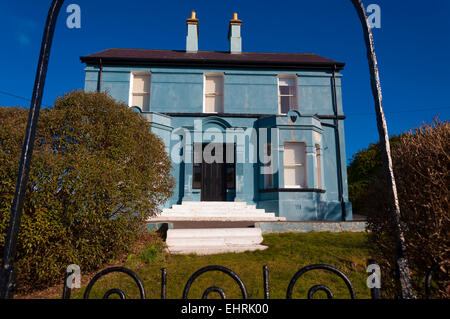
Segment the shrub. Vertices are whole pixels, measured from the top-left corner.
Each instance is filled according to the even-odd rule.
[[[348,167],[347,166],[348,180],[348,185],[349,199],[352,204],[353,213],[367,216],[370,211],[366,211],[365,200],[366,202],[367,193],[372,184],[377,180],[379,172],[382,168],[381,153],[381,149],[380,142],[376,144],[370,144],[368,148],[360,151],[354,154]],[[395,135],[390,138],[390,144],[392,149],[395,149],[396,145],[398,144],[400,137]]]
[[[424,278],[426,271],[435,263],[450,258],[450,211],[449,207],[450,129],[450,123],[436,120],[430,125],[424,125],[402,136],[392,152],[394,169],[396,180],[409,264],[413,277],[413,284],[417,295],[423,297],[424,289]],[[370,211],[368,218],[368,228],[371,232],[369,238],[375,256],[382,269],[385,296],[394,296],[398,288],[391,272],[395,267],[396,248],[395,231],[392,225],[389,212],[387,186],[380,171],[376,182],[372,183],[364,199],[365,211]],[[450,282],[448,276],[444,277],[441,272],[441,276],[435,276],[439,296],[450,297]]]
[[[157,212],[158,206],[169,198],[174,183],[170,175],[171,165],[162,141],[150,131],[150,124],[137,113],[103,93],[87,93],[76,91],[57,99],[53,108],[41,111],[25,200],[17,250],[16,266],[18,270],[18,281],[22,291],[40,288],[62,282],[66,267],[70,264],[78,264],[83,272],[93,271],[127,251],[142,230],[146,220]],[[0,247],[4,246],[7,231],[27,119],[27,110],[16,108],[0,108]]]

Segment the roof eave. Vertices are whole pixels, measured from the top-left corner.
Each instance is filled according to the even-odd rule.
[[[203,60],[181,59],[168,60],[166,59],[153,59],[131,58],[117,58],[93,56],[82,56],[80,59],[82,63],[91,64],[99,64],[101,59],[102,64],[117,65],[134,65],[177,66],[187,67],[200,65],[204,67],[229,67],[252,68],[271,69],[275,68],[296,69],[303,69],[328,70],[335,67],[337,71],[344,69],[345,63],[332,61],[328,62],[307,62],[303,63],[264,61],[250,61],[218,60]]]

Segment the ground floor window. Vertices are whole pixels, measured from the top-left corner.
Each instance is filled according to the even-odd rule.
[[[267,143],[266,145],[265,143],[265,151],[266,155],[271,159],[266,163],[264,165],[264,189],[273,188],[273,175],[272,158],[271,160],[272,152],[272,147],[271,143]]]
[[[306,167],[306,147],[305,143],[297,142],[289,142],[284,144],[284,182],[285,188],[307,188]]]
[[[322,189],[322,184],[321,165],[321,156],[320,145],[316,144],[315,147],[316,166],[316,173],[317,187],[318,189]]]

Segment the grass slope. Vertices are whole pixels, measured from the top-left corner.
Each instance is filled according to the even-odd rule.
[[[307,265],[320,263],[332,265],[343,272],[352,282],[356,292],[357,298],[370,298],[370,293],[366,285],[367,275],[365,271],[365,266],[368,256],[367,237],[366,233],[308,233],[304,234],[272,234],[264,236],[264,244],[270,247],[263,251],[250,252],[235,254],[225,254],[204,256],[188,255],[167,255],[156,243],[149,244],[139,252],[129,255],[124,265],[136,272],[143,282],[146,290],[147,298],[156,299],[160,298],[161,267],[167,268],[167,298],[174,299],[181,298],[184,287],[189,277],[197,270],[208,265],[221,265],[229,268],[239,275],[246,286],[249,298],[259,299],[264,298],[262,265],[269,265],[269,275],[270,297],[274,299],[286,298],[286,291],[290,280],[297,270]],[[327,285],[334,294],[335,298],[349,298],[349,293],[343,281],[335,275],[321,270],[316,270],[305,274],[298,280],[294,290],[293,298],[306,298],[308,289],[314,285],[323,284]],[[201,298],[205,289],[211,286],[218,286],[224,289],[227,298],[241,298],[240,290],[234,280],[220,272],[215,271],[203,274],[194,282],[189,293],[189,298]],[[122,274],[109,274],[98,281],[92,290],[90,298],[102,298],[104,293],[110,288],[120,288],[125,292],[128,298],[138,298],[138,291],[132,279]],[[84,288],[73,293],[73,298],[80,298],[84,292]],[[326,293],[318,292],[315,298],[324,298]],[[220,296],[213,292],[209,297],[215,298]]]

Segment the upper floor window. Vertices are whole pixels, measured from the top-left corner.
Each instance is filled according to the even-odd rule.
[[[224,113],[224,75],[221,73],[206,73],[204,79],[204,113]]]
[[[307,182],[306,159],[306,147],[305,143],[297,142],[288,142],[284,144],[284,183],[286,188],[307,188]]]
[[[129,96],[130,101],[129,106],[136,106],[140,107],[142,111],[150,111],[150,92],[151,76],[150,72],[140,71],[136,71],[131,73],[130,80],[130,98]]]
[[[279,110],[280,114],[287,114],[291,110],[298,110],[298,104],[297,83],[297,79],[296,75],[281,75],[278,77],[279,99]]]

